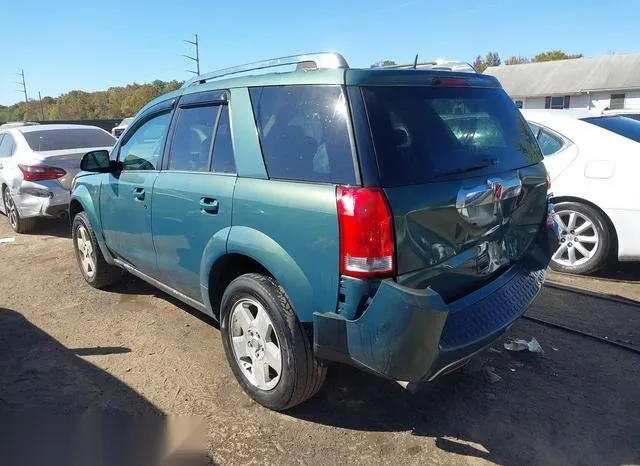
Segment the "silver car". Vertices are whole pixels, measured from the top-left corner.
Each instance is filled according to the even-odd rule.
[[[19,233],[26,233],[34,228],[37,217],[62,217],[67,214],[70,198],[70,189],[73,178],[80,170],[80,160],[86,152],[98,149],[111,149],[116,139],[106,131],[97,127],[84,125],[60,125],[52,124],[16,127],[0,130],[0,210],[6,215],[13,230]]]

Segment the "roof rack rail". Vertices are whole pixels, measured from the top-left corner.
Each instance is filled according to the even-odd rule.
[[[446,60],[435,60],[437,61],[421,62],[417,62],[407,64],[382,66],[382,68],[389,69],[427,69],[436,70],[457,71],[461,72],[478,73],[471,64],[462,61]]]
[[[270,68],[289,65],[298,65],[297,69],[303,70],[320,69],[328,69],[349,68],[348,63],[341,54],[333,52],[320,52],[276,58],[246,64],[218,70],[208,73],[196,76],[183,84],[181,88],[185,88],[195,84],[203,84],[207,81],[229,75]]]

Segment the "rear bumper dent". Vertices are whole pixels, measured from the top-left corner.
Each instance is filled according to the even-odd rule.
[[[490,345],[522,315],[541,289],[551,252],[555,250],[554,233],[543,232],[545,236],[522,260],[486,286],[452,303],[446,304],[438,294],[429,288],[418,290],[404,287],[391,280],[383,280],[366,310],[358,319],[350,320],[333,313],[314,313],[314,348],[319,358],[351,364],[381,376],[408,384],[415,384],[431,380],[462,365],[470,358]]]

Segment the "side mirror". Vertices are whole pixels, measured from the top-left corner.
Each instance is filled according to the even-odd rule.
[[[80,170],[95,173],[104,173],[115,172],[118,168],[118,164],[110,159],[109,151],[105,150],[97,150],[86,153],[83,157],[80,164]]]

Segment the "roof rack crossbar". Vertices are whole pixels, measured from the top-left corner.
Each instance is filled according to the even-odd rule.
[[[298,69],[329,69],[348,68],[348,63],[341,54],[333,52],[322,52],[275,58],[246,64],[218,70],[197,76],[185,82],[181,88],[185,88],[195,84],[203,84],[207,81],[225,76],[259,70],[288,65],[298,65]]]

